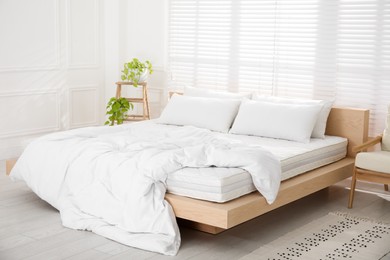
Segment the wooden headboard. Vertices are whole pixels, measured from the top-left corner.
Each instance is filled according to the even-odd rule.
[[[348,138],[348,149],[347,156],[354,157],[356,154],[352,152],[352,148],[357,145],[359,145],[368,140],[369,116],[369,109],[346,108],[338,107],[334,107],[331,111],[327,123],[326,134],[328,135],[339,136],[343,137]]]

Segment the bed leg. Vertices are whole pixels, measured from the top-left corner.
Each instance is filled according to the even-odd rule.
[[[201,231],[206,233],[213,234],[218,234],[226,230],[226,229],[221,228],[205,224],[191,221],[178,218],[177,217],[177,221],[179,225],[187,227],[193,229]]]
[[[357,175],[356,171],[356,167],[354,167],[352,179],[351,184],[351,186],[349,198],[348,208],[352,208],[353,204],[354,196],[356,185],[356,179],[357,179],[356,175]]]
[[[11,171],[15,164],[17,160],[18,159],[13,158],[15,159],[10,159],[6,160],[6,175],[9,176]]]

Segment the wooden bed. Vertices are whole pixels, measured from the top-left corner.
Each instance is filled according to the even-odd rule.
[[[171,194],[166,194],[166,198],[173,207],[176,217],[185,221],[187,225],[199,230],[210,233],[216,234],[261,215],[265,213],[320,190],[351,176],[353,168],[355,154],[351,151],[353,147],[367,141],[368,137],[368,131],[369,111],[362,109],[340,108],[332,108],[331,112],[328,119],[326,133],[328,135],[340,136],[348,138],[348,148],[347,157],[334,163],[319,168],[282,182],[276,201],[272,205],[267,204],[265,199],[261,196],[259,192],[254,192],[249,194],[225,203],[218,203],[200,200]],[[6,173],[9,174],[17,159],[11,159],[6,161]]]
[[[338,108],[332,108],[327,124],[326,134],[348,138],[348,148],[347,157],[339,161],[316,169],[282,182],[280,188],[277,199],[270,206],[258,191],[241,197],[225,203],[218,203],[194,199],[171,194],[166,194],[166,198],[172,206],[178,218],[186,220],[186,224],[196,229],[209,233],[216,234],[261,215],[286,204],[299,199],[322,189],[330,186],[352,175],[355,155],[352,151],[353,147],[364,142],[368,139],[368,133],[369,111],[362,109]]]

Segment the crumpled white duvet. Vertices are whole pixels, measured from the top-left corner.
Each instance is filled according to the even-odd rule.
[[[184,167],[203,167],[214,166],[243,168],[251,174],[255,185],[270,204],[275,200],[280,184],[280,165],[278,160],[270,153],[258,147],[245,145],[239,142],[230,140],[210,131],[193,127],[178,127],[162,125],[149,121],[112,127],[91,127],[50,134],[37,139],[28,145],[11,172],[11,178],[24,180],[35,193],[60,211],[62,221],[64,226],[75,229],[90,230],[98,234],[127,245],[168,255],[175,255],[180,247],[180,235],[172,208],[164,198],[166,190],[165,184],[168,174]]]

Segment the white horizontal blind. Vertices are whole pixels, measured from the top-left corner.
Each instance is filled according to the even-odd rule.
[[[275,38],[276,52],[274,58],[274,78],[275,78],[273,87],[275,95],[282,96],[301,96],[312,97],[315,73],[316,53],[318,41],[317,32],[318,34],[319,6],[318,1],[293,1],[285,0],[276,2],[276,34]]]
[[[378,133],[384,129],[385,113],[387,109],[386,105],[390,103],[390,27],[390,1],[371,1],[343,0],[339,1],[338,12],[337,43],[336,47],[337,51],[337,57],[336,64],[338,68],[336,80],[336,100],[338,104],[347,104],[351,106],[366,107],[371,110],[371,129]]]
[[[257,90],[263,94],[272,94],[272,87],[274,79],[274,61],[275,51],[276,19],[276,7],[273,1],[242,0],[244,1],[236,1],[237,6],[236,11],[235,39],[232,39],[236,42],[235,49],[230,51],[236,54],[230,64],[236,64],[232,69],[236,76],[234,84],[239,91],[246,92]]]
[[[232,1],[226,0],[206,1],[176,1],[171,3],[170,12],[169,39],[170,37],[170,67],[175,81],[182,85],[200,86],[206,88],[219,88],[223,89],[227,87],[229,83],[229,58],[231,51],[231,23]]]
[[[253,92],[281,96],[327,99],[334,98],[337,105],[367,108],[371,109],[371,135],[380,133],[384,127],[386,107],[390,102],[390,1],[386,0],[261,0],[193,0],[186,1],[170,0],[169,43],[169,68],[172,76],[170,84],[171,88],[180,88],[186,85],[198,87],[245,92]]]

